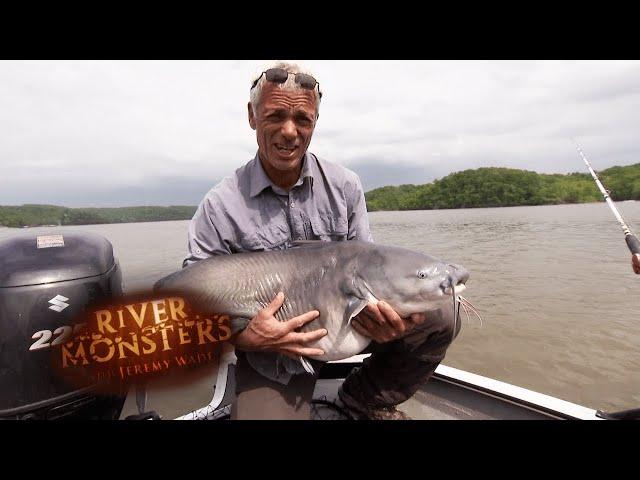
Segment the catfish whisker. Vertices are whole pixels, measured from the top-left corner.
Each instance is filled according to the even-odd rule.
[[[481,315],[475,307],[467,302],[463,301],[463,304],[471,310],[475,315],[479,317],[480,321],[482,319]]]
[[[469,307],[477,311],[477,310],[473,304],[466,298],[460,295],[459,297],[460,301],[464,303]]]
[[[465,299],[463,299],[462,302],[465,306],[471,310],[474,314],[480,321],[482,326],[482,318],[476,308]]]
[[[483,321],[481,316],[477,309],[473,306],[469,300],[464,297],[460,295],[458,295],[458,301],[462,304],[469,308],[479,320],[480,321],[480,325],[483,326]]]
[[[467,308],[463,302],[461,301],[460,300],[459,305],[463,307],[462,308],[466,315],[469,323],[470,325],[470,316]]]
[[[455,288],[453,282],[453,277],[449,276],[449,283],[452,295],[453,305],[453,313],[454,327],[452,333],[452,342],[455,338],[456,332],[458,327],[459,305],[458,299],[459,295],[456,294]],[[458,307],[456,310],[456,305]]]

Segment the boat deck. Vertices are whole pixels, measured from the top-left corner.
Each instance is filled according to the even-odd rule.
[[[562,419],[598,419],[594,410],[553,397],[440,364],[432,377],[412,398],[397,407],[415,420],[539,420]],[[164,419],[228,419],[235,392],[235,363],[223,363],[225,367],[219,368],[216,364],[190,372],[176,372],[175,376],[157,380],[153,386],[149,385],[146,410],[155,411]],[[313,395],[312,420],[341,420],[348,419],[335,403],[340,385],[352,369],[359,366],[365,356],[361,355],[343,361],[326,363],[321,370]],[[138,414],[139,410],[136,406],[136,392],[134,387],[129,393],[120,418]],[[223,385],[223,389],[217,389],[216,384]]]
[[[490,396],[481,395],[477,392],[436,379],[432,379],[411,398],[397,407],[414,420],[546,420],[554,418],[539,412],[533,411]],[[325,379],[318,381],[314,393],[314,400],[334,402],[343,379]],[[313,420],[338,420],[346,418],[333,408],[322,405],[314,405],[313,414]]]
[[[420,420],[540,420],[563,419],[598,419],[594,410],[553,397],[444,365],[440,365],[430,380],[411,398],[397,407],[413,419]],[[326,364],[321,372],[314,394],[314,399],[334,401],[341,382],[348,374],[366,356],[360,355],[343,361]]]

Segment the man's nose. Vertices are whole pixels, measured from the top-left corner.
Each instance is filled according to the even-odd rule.
[[[290,139],[295,139],[297,135],[297,129],[294,121],[292,120],[287,120],[283,123],[282,127],[281,132],[284,137]]]

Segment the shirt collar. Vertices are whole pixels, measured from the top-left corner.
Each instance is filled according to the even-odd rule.
[[[260,161],[258,152],[256,154],[253,161],[249,168],[250,184],[250,196],[254,197],[261,193],[265,188],[270,187],[280,190],[268,177]],[[294,187],[301,185],[306,177],[310,179],[310,184],[313,185],[313,162],[309,153],[305,152],[303,159],[303,164],[300,176]]]

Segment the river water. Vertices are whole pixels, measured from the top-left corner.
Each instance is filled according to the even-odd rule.
[[[621,229],[604,203],[574,205],[369,213],[371,228],[376,242],[407,247],[464,265],[472,273],[465,296],[481,311],[483,322],[464,319],[462,331],[447,353],[444,364],[507,382],[597,409],[614,410],[640,407],[640,275],[634,275]],[[185,254],[188,221],[34,228],[29,233],[81,230],[102,234],[112,242],[123,271],[126,291],[148,288],[159,278],[178,269]],[[618,206],[631,228],[640,234],[640,202],[621,202]],[[0,239],[24,232],[16,229],[0,228]]]

